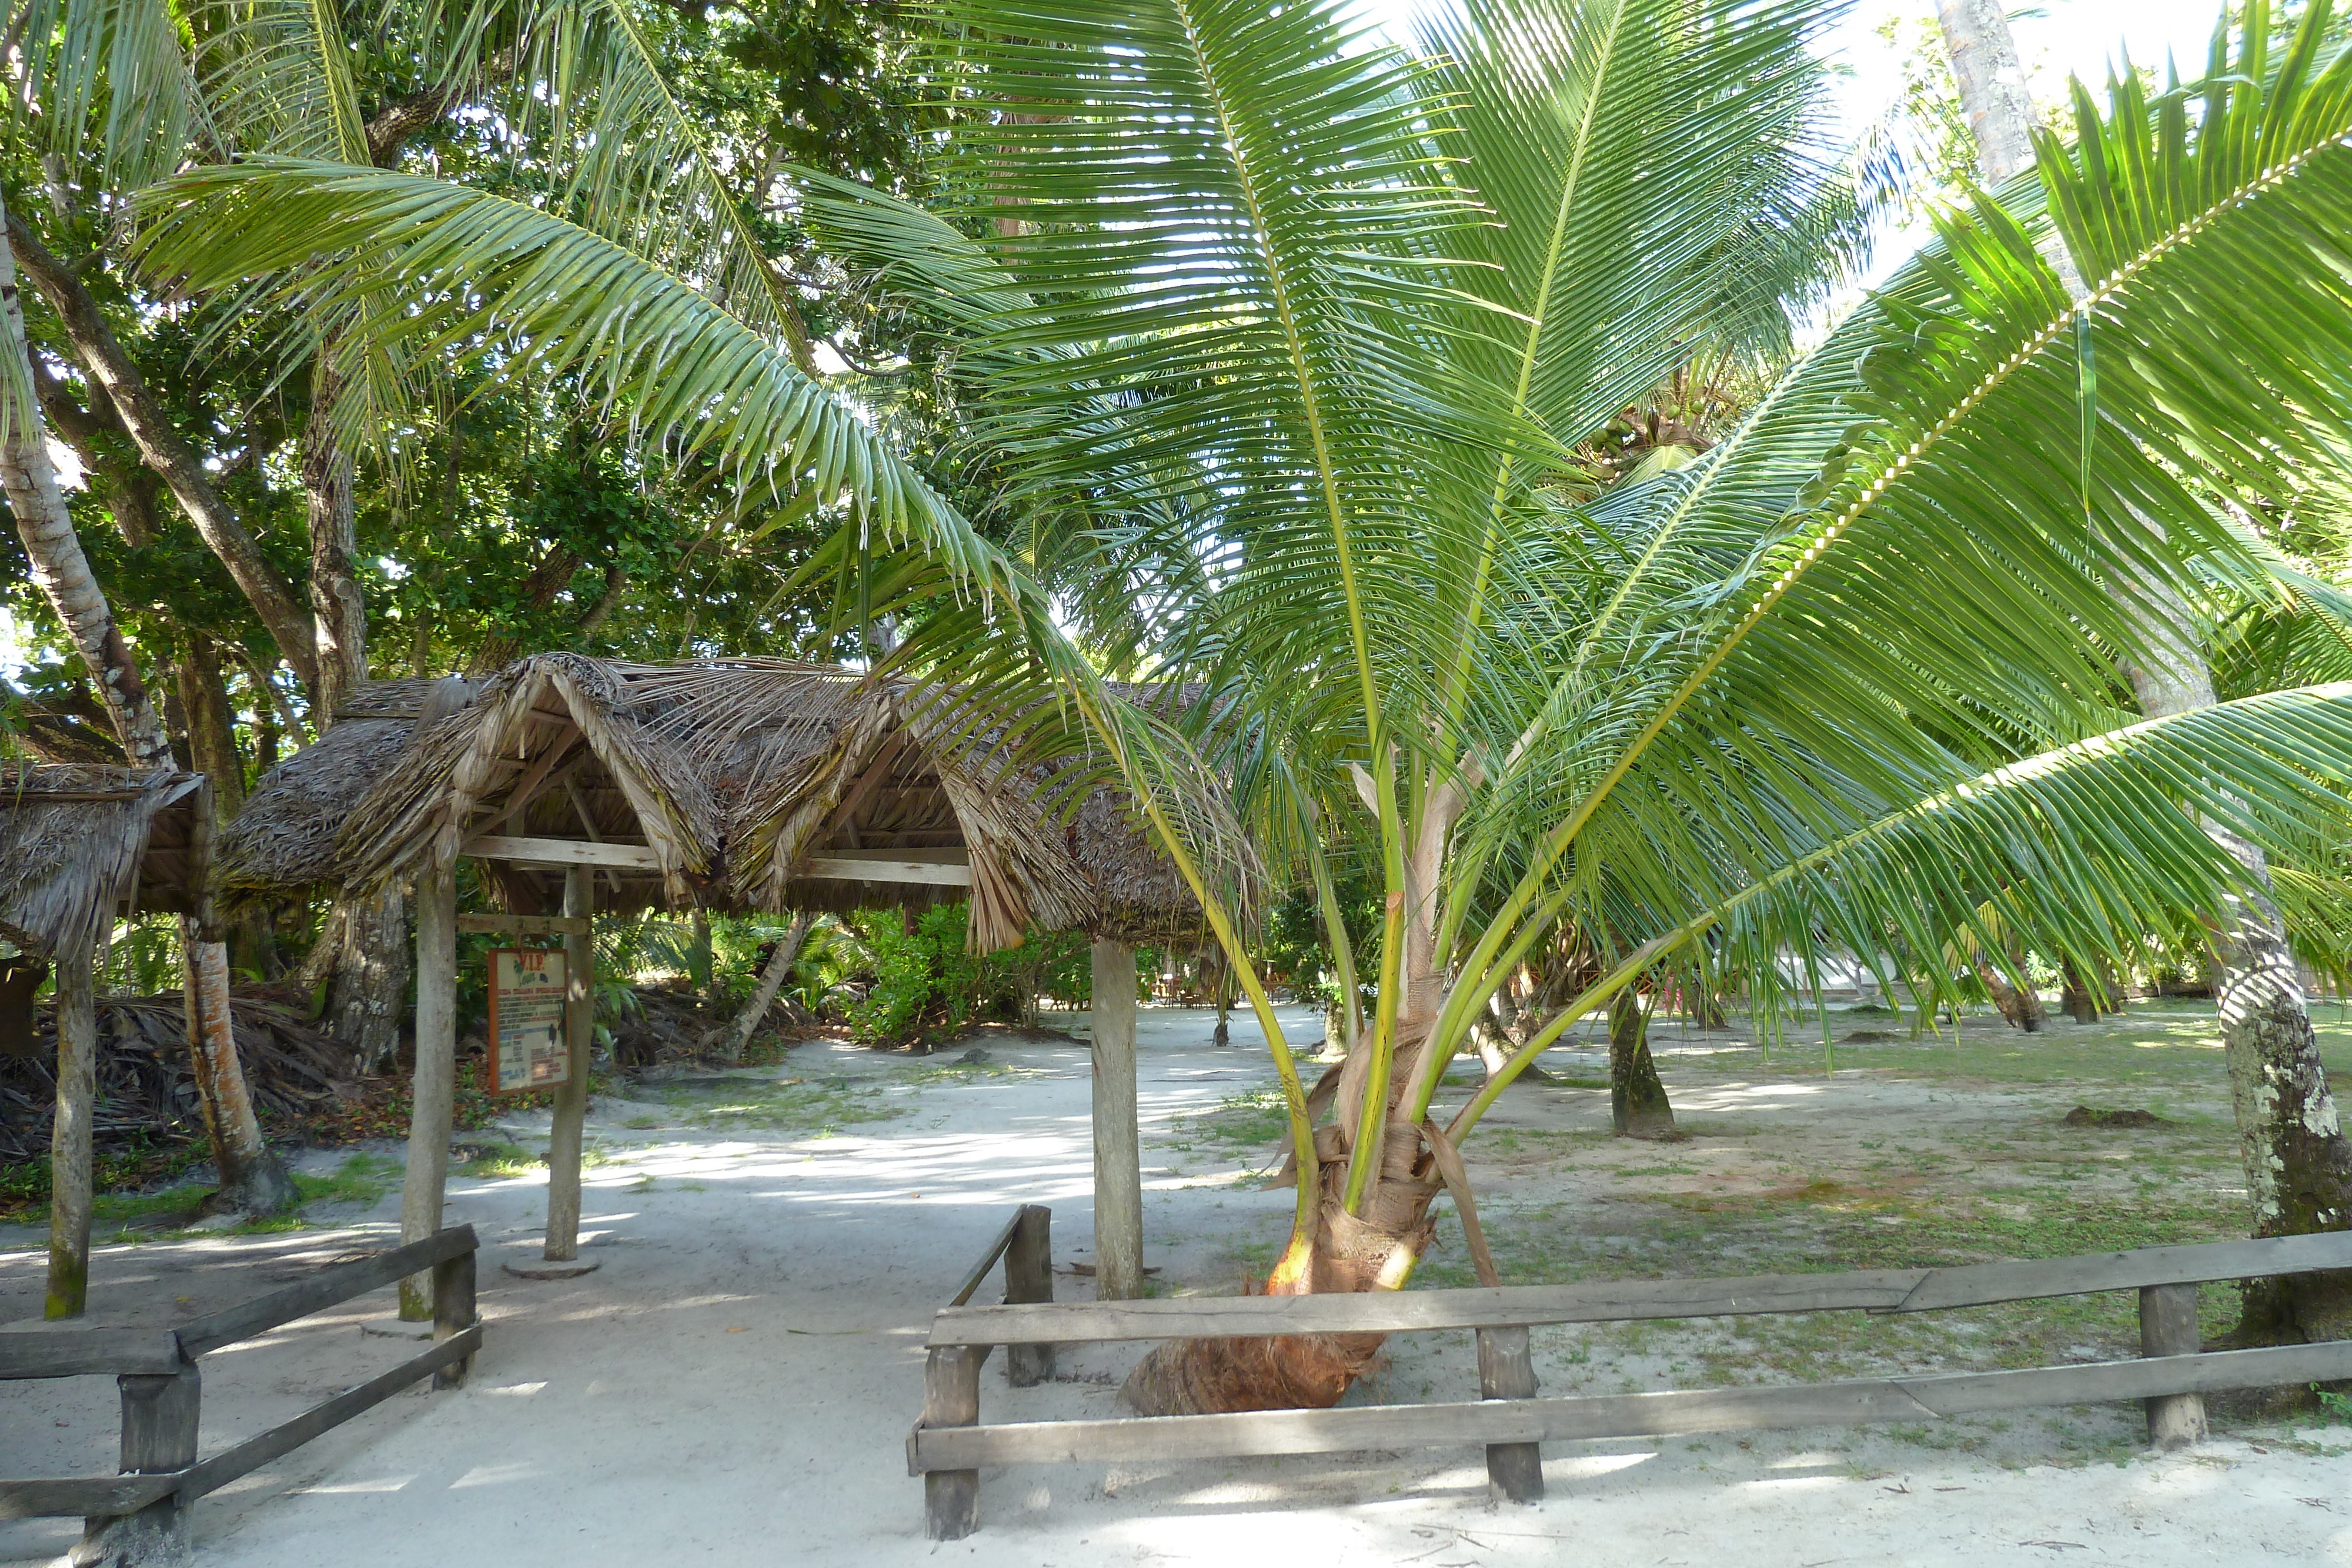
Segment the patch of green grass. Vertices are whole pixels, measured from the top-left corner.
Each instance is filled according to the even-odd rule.
[[[711,1130],[753,1130],[806,1136],[831,1136],[849,1125],[893,1119],[908,1113],[912,1107],[884,1103],[880,1089],[843,1082],[783,1080],[764,1085],[728,1084],[715,1095],[688,1084],[672,1085],[666,1096],[690,1126]]]
[[[465,1176],[490,1179],[509,1179],[530,1174],[545,1164],[544,1160],[520,1145],[507,1143],[483,1148],[462,1167]]]
[[[1211,1109],[1175,1119],[1172,1131],[1178,1148],[1189,1150],[1195,1144],[1208,1145],[1212,1149],[1231,1153],[1245,1150],[1262,1151],[1287,1139],[1289,1127],[1286,1104],[1279,1087],[1263,1086],[1230,1094]]]
[[[648,1130],[656,1129],[662,1124],[659,1118],[649,1114],[640,1114],[627,1119],[621,1124],[627,1128],[636,1130]]]
[[[326,1201],[372,1205],[379,1200],[401,1174],[401,1165],[388,1156],[359,1152],[347,1157],[333,1174],[320,1176],[296,1172],[293,1179],[304,1203]]]

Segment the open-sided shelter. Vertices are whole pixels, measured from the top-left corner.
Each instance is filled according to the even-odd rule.
[[[90,1220],[97,1059],[96,959],[117,918],[134,913],[203,914],[215,829],[210,786],[202,774],[114,766],[0,763],[0,937],[16,950],[0,962],[0,1049],[31,1050],[33,991],[53,967],[58,1053],[52,1143],[52,1210],[47,1313],[52,1317],[79,1314],[86,1296]]]
[[[940,689],[833,667],[761,659],[649,664],[548,653],[521,660],[474,688],[455,681],[379,683],[359,695],[320,740],[266,776],[222,841],[215,882],[226,899],[274,896],[294,888],[415,880],[418,890],[417,1116],[403,1231],[424,1235],[437,1225],[454,1048],[454,861],[471,856],[507,916],[466,916],[469,928],[562,932],[577,940],[573,1081],[585,1082],[587,917],[659,907],[783,913],[970,901],[969,941],[980,952],[1014,946],[1027,930],[1086,930],[1097,939],[1098,1268],[1140,1258],[1132,1054],[1132,943],[1197,932],[1200,912],[1189,888],[1116,791],[1096,788],[1072,806],[1052,768],[1018,764],[963,727]],[[547,1255],[570,1257],[576,1218],[578,1110],[559,1095]]]

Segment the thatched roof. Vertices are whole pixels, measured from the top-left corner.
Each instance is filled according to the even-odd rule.
[[[306,885],[401,877],[483,835],[602,841],[649,849],[651,868],[597,870],[599,909],[696,905],[724,910],[847,909],[964,898],[961,886],[811,874],[815,859],[835,873],[859,856],[970,864],[972,943],[983,950],[1010,945],[1025,926],[1159,937],[1198,928],[1191,892],[1115,793],[1097,790],[1070,819],[1047,775],[1004,766],[982,737],[961,737],[934,689],[829,667],[757,659],[655,665],[551,653],[525,659],[489,679],[463,710],[420,727],[429,682],[375,686],[314,745],[267,776],[223,841],[216,876],[223,890],[245,896]],[[508,861],[483,861],[486,883],[510,910],[541,913],[560,901],[560,873]]]
[[[213,836],[211,790],[203,775],[110,766],[0,764],[0,936],[26,952],[50,958],[97,946],[121,910],[201,914]]]

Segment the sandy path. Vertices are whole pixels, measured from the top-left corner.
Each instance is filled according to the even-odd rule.
[[[903,1473],[903,1436],[919,1406],[927,1321],[1014,1203],[1052,1206],[1057,1264],[1088,1249],[1087,1079],[1079,1047],[991,1040],[992,1070],[958,1075],[822,1043],[802,1048],[781,1074],[831,1080],[907,1113],[814,1138],[713,1126],[669,1103],[599,1099],[592,1130],[612,1157],[591,1171],[584,1232],[599,1271],[575,1282],[523,1283],[489,1260],[533,1257],[544,1189],[534,1180],[453,1180],[450,1213],[484,1234],[488,1347],[463,1393],[404,1396],[198,1506],[204,1561],[248,1568],[309,1568],[321,1563],[590,1564],[962,1562],[1017,1565],[1114,1563],[1498,1564],[1550,1563],[1745,1564],[2078,1563],[2352,1564],[2352,1461],[2323,1443],[2224,1439],[2182,1458],[2058,1469],[1853,1432],[1558,1446],[1546,1456],[1551,1501],[1538,1510],[1493,1510],[1475,1453],[1440,1451],[1154,1468],[1073,1466],[986,1474],[979,1535],[940,1548],[920,1539],[920,1486]],[[1176,1286],[1229,1290],[1237,1251],[1279,1239],[1288,1198],[1233,1185],[1234,1164],[1171,1123],[1270,1078],[1254,1030],[1236,1019],[1234,1050],[1210,1051],[1202,1014],[1143,1013],[1149,1260]],[[383,1237],[397,1218],[394,1193],[334,1231],[107,1249],[97,1270],[100,1322],[171,1322]],[[205,1363],[207,1452],[287,1415],[412,1348],[382,1333],[383,1297]],[[1832,1137],[1950,1093],[1863,1076],[1802,1082],[1766,1076],[1677,1087],[1686,1114],[1818,1122]],[[110,1469],[112,1392],[100,1379],[8,1386],[0,1433],[9,1473]],[[984,1419],[1106,1415],[1134,1348],[1066,1352],[1055,1384],[1016,1393],[992,1362],[982,1388]],[[1475,1386],[1467,1344],[1426,1335],[1399,1345],[1379,1394],[1465,1398]],[[1504,1211],[1589,1190],[1591,1181],[1495,1154],[1481,1170]],[[76,1533],[64,1521],[0,1524],[0,1563],[49,1559]],[[37,1312],[38,1254],[0,1253],[0,1319]],[[1516,1102],[1507,1123],[1591,1131],[1591,1095]],[[1999,1121],[2021,1096],[1988,1091],[1967,1113]],[[1721,1151],[1723,1163],[1761,1159],[1744,1145]]]

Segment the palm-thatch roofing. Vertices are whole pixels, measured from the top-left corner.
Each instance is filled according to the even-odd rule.
[[[433,682],[379,683],[346,708],[323,738],[265,777],[221,841],[215,878],[225,894],[249,899],[302,887],[400,878],[485,836],[598,841],[649,850],[650,866],[596,869],[598,909],[700,906],[724,911],[839,910],[964,898],[964,887],[857,877],[860,858],[969,865],[972,946],[985,951],[1014,944],[1024,928],[1080,929],[1139,940],[1195,931],[1199,910],[1190,890],[1117,792],[1097,789],[1068,811],[1045,769],[1015,767],[955,724],[938,690],[831,667],[770,660],[706,661],[660,665],[544,653],[493,675],[463,707],[443,695],[440,716],[426,717]],[[511,860],[483,860],[485,881],[501,903],[517,913],[543,913],[560,902],[561,873]]]
[[[51,959],[96,947],[121,910],[203,915],[208,862],[213,846],[211,790],[203,775],[116,766],[0,763],[0,936],[29,954]]]

